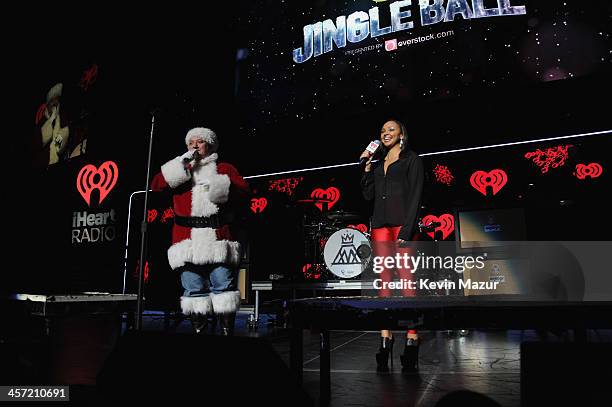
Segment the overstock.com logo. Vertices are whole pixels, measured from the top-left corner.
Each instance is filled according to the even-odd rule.
[[[391,39],[393,40],[389,40],[385,41],[385,50],[388,51],[393,51],[397,49],[397,39]]]

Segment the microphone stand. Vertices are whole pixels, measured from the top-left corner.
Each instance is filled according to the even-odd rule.
[[[137,300],[137,309],[136,330],[141,330],[142,326],[142,321],[144,285],[145,255],[145,250],[147,230],[147,220],[148,198],[152,149],[153,137],[155,125],[155,116],[156,112],[155,110],[151,112],[152,117],[151,120],[151,125],[147,166],[145,193],[143,209],[143,215],[141,227],[141,245],[139,267],[138,295]]]

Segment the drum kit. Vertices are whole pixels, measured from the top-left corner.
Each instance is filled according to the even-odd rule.
[[[371,260],[372,251],[369,232],[346,226],[348,223],[360,221],[364,218],[357,213],[348,211],[329,211],[323,206],[323,211],[315,215],[304,215],[303,225],[304,243],[304,251],[306,262],[310,265],[306,277],[326,280],[331,279],[350,279],[360,276],[368,267]],[[316,202],[315,198],[298,202]]]
[[[373,249],[368,228],[360,230],[355,227],[347,227],[351,223],[356,223],[363,220],[363,216],[355,212],[339,210],[333,211],[327,210],[327,200],[307,199],[296,201],[300,203],[322,203],[322,211],[304,215],[303,224],[304,249],[305,261],[309,267],[303,269],[304,277],[308,279],[349,279],[358,277],[371,266]],[[418,228],[421,233],[433,232],[440,223],[434,223],[424,224],[419,220]]]

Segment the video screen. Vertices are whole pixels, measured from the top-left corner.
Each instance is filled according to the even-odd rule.
[[[452,120],[457,127],[464,121],[479,121],[479,106],[474,106],[473,116],[455,117],[447,105],[437,104],[438,114],[420,114],[432,102],[457,101],[466,97],[485,98],[492,95],[500,97],[508,92],[535,92],[534,85],[549,93],[564,82],[606,71],[610,67],[609,42],[609,6],[603,2],[568,1],[548,2],[526,0],[393,1],[375,0],[339,1],[296,2],[260,1],[249,2],[244,6],[252,8],[239,20],[241,49],[237,52],[236,97],[244,132],[249,136],[272,135],[277,128],[297,130],[295,125],[308,128],[314,145],[318,141],[327,142],[332,134],[346,127],[347,122],[360,122],[362,127],[370,124],[365,113],[377,112],[384,116],[396,112],[412,121],[427,120],[431,123],[418,123],[418,128],[434,130],[437,126],[430,120]],[[502,108],[496,121],[520,120],[521,105],[516,105],[511,112]],[[462,135],[460,140],[447,140],[447,144],[468,145],[469,134]],[[508,133],[497,137],[516,139],[526,135]],[[578,103],[566,94],[569,103]]]
[[[490,209],[482,210],[458,211],[458,235],[460,248],[464,249],[477,248],[483,248],[505,246],[504,242],[519,241],[525,240],[526,236],[526,231],[524,211],[522,208],[512,208],[510,209]]]
[[[34,114],[34,130],[32,138],[32,144],[35,152],[34,163],[35,168],[43,168],[56,164],[84,155],[88,149],[88,140],[94,126],[92,124],[94,115],[99,109],[99,99],[96,86],[98,78],[99,68],[96,63],[90,64],[76,64],[74,69],[59,73],[43,78],[39,78],[38,85],[39,93],[35,95],[37,108]]]

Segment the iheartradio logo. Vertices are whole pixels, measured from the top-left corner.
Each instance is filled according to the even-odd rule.
[[[434,240],[434,234],[437,230],[442,232],[442,240],[444,240],[455,230],[454,216],[450,214],[444,214],[438,217],[430,214],[423,217],[422,222],[425,226],[433,222],[439,222],[440,226],[436,227],[433,232],[428,232],[427,234]]]
[[[315,204],[319,209],[319,210],[323,211],[323,203],[320,201],[326,202],[328,205],[327,209],[331,209],[340,198],[340,190],[335,187],[330,187],[326,189],[317,188],[311,192],[311,197],[320,202],[315,202]]]
[[[263,212],[266,207],[268,203],[267,199],[263,197],[261,198],[252,198],[250,208],[255,214]]]
[[[98,168],[91,164],[86,165],[79,171],[76,182],[76,186],[78,191],[91,208],[91,194],[94,189],[99,189],[99,203],[102,203],[117,183],[118,175],[118,166],[113,161],[106,161]]]
[[[389,40],[385,41],[385,50],[388,51],[393,51],[397,49],[397,39],[391,39],[393,40]]]
[[[593,178],[597,178],[602,174],[603,170],[602,166],[598,163],[591,163],[587,165],[583,164],[576,164],[576,170],[574,174],[578,179],[583,180],[588,177]]]
[[[472,174],[470,181],[472,187],[481,193],[486,196],[487,194],[487,186],[492,188],[493,195],[495,195],[506,185],[508,178],[506,172],[500,169],[495,169],[487,173],[483,171],[477,171]]]

